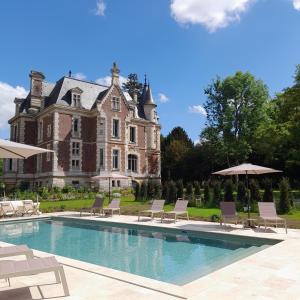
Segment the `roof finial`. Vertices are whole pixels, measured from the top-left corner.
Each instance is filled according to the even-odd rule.
[[[145,72],[144,79],[144,84],[146,87],[147,83],[147,74]]]
[[[69,71],[69,77],[73,76],[72,75],[72,73],[70,69]]]
[[[114,62],[111,70],[112,76],[112,85],[117,84],[115,85],[119,85],[119,75],[120,71],[118,67],[117,66],[116,62]]]

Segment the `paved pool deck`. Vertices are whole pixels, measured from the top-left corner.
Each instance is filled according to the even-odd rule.
[[[300,299],[300,230],[290,229],[286,235],[283,228],[268,229],[265,233],[264,229],[243,229],[240,224],[221,228],[217,223],[181,220],[176,223],[162,223],[158,220],[151,221],[146,218],[137,223],[137,216],[114,216],[113,218],[93,217],[87,215],[82,218],[107,222],[113,222],[172,228],[248,236],[282,240],[282,242],[211,273],[183,286],[178,286],[111,269],[63,257],[57,256],[58,261],[64,265],[71,296],[64,297],[62,288],[60,284],[55,284],[55,278],[53,274],[36,275],[29,277],[12,278],[10,288],[5,281],[0,281],[0,300],[63,299],[69,300],[116,299],[156,299],[220,299],[224,300],[255,299],[261,300],[274,299]],[[72,212],[65,212],[52,214],[44,214],[39,217],[64,216],[71,218],[78,218],[79,214]],[[38,257],[49,256],[49,254],[39,251],[34,251],[34,255]],[[0,246],[7,245],[0,241]],[[12,259],[23,259],[18,256]],[[1,219],[0,224],[6,220]]]

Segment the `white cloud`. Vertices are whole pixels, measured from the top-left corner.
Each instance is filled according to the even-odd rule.
[[[14,99],[15,97],[22,98],[28,95],[28,91],[26,91],[24,87],[18,86],[14,87],[6,83],[2,82],[0,82],[0,108],[1,106],[0,115],[0,128],[3,129],[8,128],[8,122],[7,124],[8,119],[12,117],[14,115],[15,109]]]
[[[110,86],[111,84],[111,76],[104,76],[106,77],[102,77],[95,80],[96,83],[106,86]],[[123,77],[124,76],[119,76],[120,85],[122,86],[122,84],[127,82],[127,78]]]
[[[97,0],[96,6],[95,15],[100,16],[104,16],[105,14],[106,5],[104,1],[105,0]]]
[[[252,3],[256,0],[171,0],[170,8],[172,17],[179,23],[184,24],[200,24],[204,26],[211,32],[213,32],[220,28],[224,28],[234,21],[239,21],[241,13],[245,12],[248,8],[250,3]],[[294,0],[294,6],[295,2],[299,2],[299,0]]]
[[[165,103],[169,101],[169,99],[165,94],[161,93],[158,94],[159,100],[161,103]]]
[[[199,114],[206,117],[207,115],[206,111],[204,107],[200,105],[192,105],[194,106],[189,106],[188,108],[188,112],[190,113],[194,113]]]
[[[293,5],[295,9],[300,11],[300,0],[293,0]]]
[[[80,72],[76,73],[72,76],[75,78],[81,80],[85,80],[87,78],[86,75]]]

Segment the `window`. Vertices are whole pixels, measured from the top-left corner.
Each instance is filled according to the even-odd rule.
[[[72,159],[72,169],[74,170],[78,170],[79,168],[79,159]]]
[[[46,155],[46,161],[49,162],[50,160],[50,156],[51,152],[47,152]],[[50,148],[50,144],[47,144],[47,150],[50,150],[51,146]]]
[[[37,157],[37,172],[41,172],[42,168],[42,154],[38,154]]]
[[[120,187],[121,186],[120,181],[121,180],[117,180],[117,187]]]
[[[100,168],[103,168],[104,166],[104,149],[102,148],[100,148],[99,158],[99,162]]]
[[[74,119],[73,126],[73,131],[74,133],[78,133],[79,129],[78,131],[79,125],[78,127],[79,120],[78,119]]]
[[[113,164],[113,169],[118,169],[119,167],[119,150],[115,149],[113,151],[113,162],[112,160]]]
[[[38,140],[41,141],[42,141],[43,133],[43,122],[41,121],[39,121],[38,126]]]
[[[47,129],[47,137],[51,137],[52,128],[51,124],[48,124]]]
[[[117,119],[113,119],[113,130],[112,134],[114,138],[119,138],[119,120]]]
[[[130,129],[130,142],[132,143],[136,143],[136,128],[134,127],[129,127]]]
[[[78,181],[72,181],[72,186],[76,188],[79,188],[80,186],[80,182]]]
[[[129,170],[133,172],[137,172],[137,156],[132,154],[129,154],[128,157],[128,170]]]
[[[80,154],[80,143],[78,142],[72,142],[72,155],[75,156],[79,156]]]
[[[112,180],[112,187],[115,187],[115,180]]]
[[[81,100],[81,96],[82,95],[73,93],[72,96],[72,102],[74,107],[81,107],[80,100]]]
[[[120,111],[120,98],[114,97],[112,97],[112,109],[118,111]]]
[[[13,169],[13,160],[11,159],[9,159],[8,166],[8,171],[12,171]]]

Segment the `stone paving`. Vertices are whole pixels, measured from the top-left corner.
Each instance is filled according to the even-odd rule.
[[[112,222],[136,224],[193,230],[206,231],[220,233],[277,239],[284,240],[275,245],[207,275],[181,287],[119,271],[62,257],[57,256],[58,261],[64,265],[71,296],[64,297],[62,288],[60,284],[55,284],[55,277],[52,273],[26,277],[12,278],[10,288],[5,281],[0,281],[0,300],[63,299],[69,300],[116,299],[186,299],[228,299],[232,300],[247,299],[267,300],[272,299],[287,299],[292,300],[300,299],[300,230],[290,229],[286,235],[283,228],[263,230],[246,230],[234,225],[222,229],[218,224],[209,222],[180,220],[176,223],[161,223],[157,220],[151,221],[144,219],[138,224],[136,216],[121,216],[110,218],[104,218],[85,216],[84,219],[88,219]],[[49,254],[38,251],[33,251],[37,257],[48,256]],[[70,218],[79,216],[70,213],[62,213]],[[59,214],[45,214],[42,216],[63,215]],[[0,247],[6,244],[0,242]],[[21,259],[17,257],[13,259]]]

